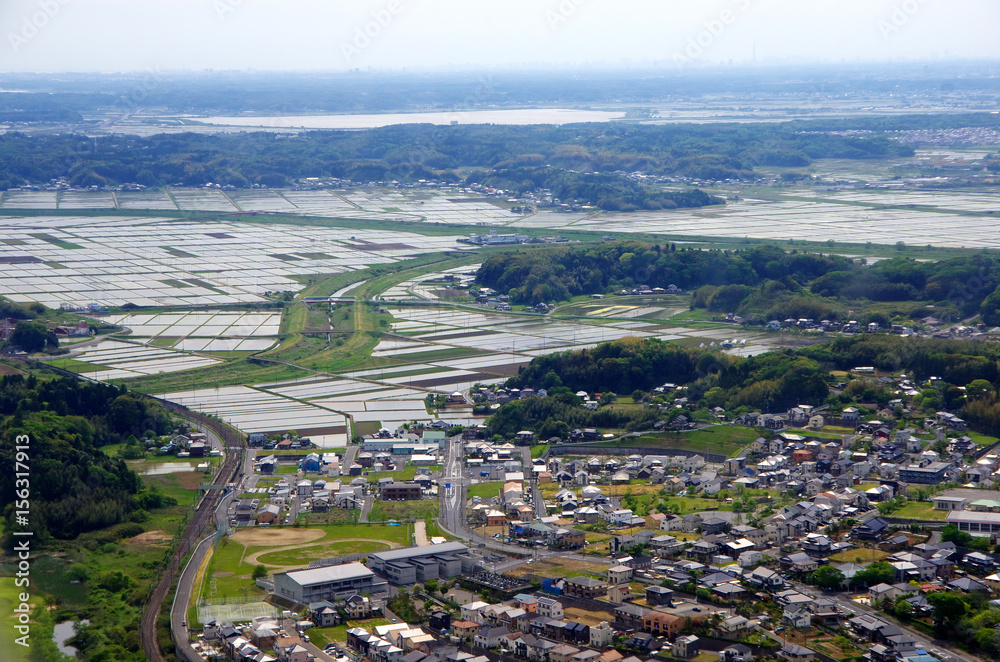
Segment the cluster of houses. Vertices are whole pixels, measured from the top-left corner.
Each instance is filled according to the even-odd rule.
[[[474,402],[502,405],[515,400],[524,399],[531,397],[547,397],[547,391],[545,388],[536,390],[527,386],[523,389],[513,388],[505,388],[497,386],[493,387],[482,386],[471,392]]]
[[[868,434],[851,434],[833,438],[818,438],[786,431],[779,432],[771,439],[759,438],[750,445],[749,452],[725,461],[725,474],[742,475],[739,483],[747,487],[777,489],[810,495],[810,490],[822,489],[821,483],[832,482],[839,487],[848,487],[872,478],[892,487],[891,493],[885,490],[873,500],[882,501],[906,494],[906,485],[934,485],[947,482],[969,483],[982,487],[992,487],[1000,476],[1000,457],[994,455],[970,460],[979,448],[971,438],[964,436],[948,440],[945,452],[939,453],[929,447],[932,442],[918,438],[919,432],[913,429],[893,430],[878,423]]]
[[[221,451],[212,449],[211,445],[205,433],[190,429],[182,434],[174,434],[167,443],[159,449],[161,453],[175,454],[179,458],[201,458],[211,456],[221,456]],[[198,466],[199,472],[208,469],[208,463]]]
[[[442,612],[432,615],[429,630],[442,636],[436,638],[426,630],[402,624],[375,627],[372,632],[359,627],[348,631],[348,646],[359,654],[381,662],[475,662],[477,649],[536,662],[637,662],[661,653],[676,658],[691,658],[706,652],[716,654],[721,662],[750,662],[754,655],[748,646],[732,643],[732,639],[746,634],[761,622],[734,615],[722,620],[714,632],[719,638],[702,639],[694,635],[680,635],[681,629],[708,620],[713,614],[690,603],[672,605],[671,591],[654,586],[647,589],[647,599],[658,607],[649,608],[627,603],[613,608],[613,620],[590,625],[567,618],[560,598],[547,595],[518,594],[503,603],[472,602],[461,606],[457,621]],[[815,653],[807,648],[786,644],[778,653],[785,660],[812,660]],[[841,617],[829,601],[819,601],[816,617]],[[625,636],[624,647],[644,657],[628,656],[611,647],[616,636]],[[462,652],[455,645],[473,646],[472,652]],[[571,599],[590,599],[571,593],[564,593]]]
[[[640,285],[635,288],[619,290],[616,294],[621,295],[652,295],[675,294],[683,294],[684,290],[678,287],[674,284],[669,284],[666,288],[658,287],[651,287],[647,285]],[[599,295],[592,295],[596,298]]]
[[[326,512],[332,509],[354,509],[362,507],[367,483],[354,483],[336,479],[330,480],[321,478],[314,480],[283,477],[268,490],[268,503],[261,506],[260,499],[239,499],[235,505],[235,526],[266,525],[273,525],[281,523],[281,513],[292,505],[293,501],[297,499],[301,510],[305,512]]]
[[[216,653],[236,662],[312,662],[316,658],[305,645],[308,641],[308,635],[304,635],[304,631],[313,625],[312,621],[298,622],[288,618],[282,619],[264,616],[255,618],[245,626],[237,627],[230,623],[213,620],[204,624],[201,641],[195,645],[203,654]]]
[[[296,460],[299,469],[306,473],[316,473],[335,478],[341,475],[341,457],[335,453],[321,453],[312,452]],[[265,476],[274,475],[277,471],[280,461],[277,453],[256,457],[254,461],[254,467],[256,471]]]
[[[662,638],[667,632],[654,636],[635,627],[633,615],[622,612],[620,621],[617,612],[614,624],[604,621],[593,626],[566,618],[564,606],[557,597],[521,593],[502,603],[473,602],[461,606],[459,618],[438,631],[449,636],[417,646],[398,644],[397,658],[406,662],[429,662],[428,658],[435,660],[469,662],[474,659],[474,653],[465,653],[455,657],[454,646],[464,644],[538,662],[640,662],[639,658],[625,656],[610,647],[615,634],[621,634],[620,627],[633,632],[628,645],[651,656],[664,646]],[[685,620],[679,617],[669,623],[667,630],[677,641],[675,650],[681,657],[692,657],[699,652],[698,637],[675,637]],[[359,653],[369,655],[368,641],[385,635],[376,629],[375,634],[358,629],[347,644]],[[655,619],[649,619],[650,628],[661,628],[662,622]],[[425,656],[418,660],[409,656],[414,649]],[[430,629],[434,629],[434,617]]]
[[[284,476],[268,490],[269,503],[261,507],[258,500],[245,499],[237,503],[234,526],[279,523],[282,507],[288,508],[296,498],[303,512],[324,512],[334,509],[361,509],[368,493],[384,501],[415,500],[437,496],[437,482],[429,476],[430,467],[441,463],[446,434],[443,430],[420,429],[418,434],[399,428],[395,433],[383,430],[366,438],[350,463],[345,463],[342,456],[332,452],[312,452],[305,455],[281,455],[282,448],[275,448],[274,453],[256,457],[254,464],[255,472],[262,476],[280,476],[278,467],[282,463],[293,463],[306,477],[297,479]],[[386,476],[371,483],[365,476],[370,472],[392,472],[401,470],[408,464],[415,466],[418,473],[405,483]],[[262,434],[253,434],[251,442],[258,446],[273,447],[275,443]],[[294,444],[301,441],[288,437],[277,444]]]
[[[307,449],[313,447],[311,440],[305,437],[296,437],[288,433],[281,435],[280,439],[271,437],[264,433],[250,433],[247,438],[247,442],[250,447],[261,448],[267,450],[286,451],[300,449]]]

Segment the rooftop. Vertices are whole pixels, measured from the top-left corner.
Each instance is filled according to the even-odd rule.
[[[302,586],[374,576],[374,573],[362,564],[357,562],[346,564],[294,570],[283,573],[291,580]]]
[[[970,511],[964,510],[962,511],[949,511],[946,520],[948,522],[979,522],[1000,523],[1000,513],[977,511]]]
[[[399,561],[407,560],[417,557],[431,555],[441,555],[467,552],[468,548],[464,544],[456,542],[448,542],[440,544],[428,546],[410,547],[370,554],[369,558],[376,558],[384,562]]]

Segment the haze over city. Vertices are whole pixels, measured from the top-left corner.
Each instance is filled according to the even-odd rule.
[[[845,0],[838,2],[802,2],[791,0],[719,0],[692,2],[572,0],[488,0],[472,3],[455,0],[368,0],[356,2],[328,2],[324,0],[108,0],[10,0],[0,5],[0,72],[29,72],[239,69],[304,70],[398,69],[431,67],[654,66],[688,64],[843,62],[957,58],[992,59],[1000,56],[995,30],[1000,23],[1000,4],[989,0]]]

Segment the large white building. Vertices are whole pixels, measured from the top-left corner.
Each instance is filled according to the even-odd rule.
[[[953,510],[948,512],[946,519],[947,523],[956,525],[960,531],[966,532],[974,536],[983,536],[988,537],[994,533],[1000,533],[1000,513],[993,512],[962,510]]]
[[[380,578],[361,563],[348,563],[340,565],[325,566],[275,573],[274,578],[274,593],[279,596],[303,604],[307,604],[324,600],[335,601],[361,593],[375,594],[388,592],[388,586],[385,580]]]
[[[432,579],[456,577],[463,573],[462,561],[467,555],[468,549],[464,544],[456,542],[449,542],[440,544],[404,548],[369,554],[368,563],[371,568],[388,578],[391,583],[398,585],[407,585]]]

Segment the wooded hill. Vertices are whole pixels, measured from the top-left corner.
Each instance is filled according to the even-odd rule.
[[[4,495],[3,515],[8,521],[5,547],[10,548],[10,531],[15,529],[14,514],[16,437],[27,434],[30,444],[31,529],[36,540],[43,542],[51,538],[71,539],[82,533],[124,523],[138,511],[160,505],[156,497],[143,492],[140,478],[120,459],[109,458],[99,447],[122,442],[130,435],[142,435],[147,429],[162,435],[170,430],[169,417],[159,405],[110,385],[85,383],[69,377],[43,381],[34,376],[7,375],[0,379],[0,493]]]
[[[911,147],[879,135],[853,136],[788,129],[779,124],[647,125],[602,123],[548,126],[459,125],[455,126],[397,125],[362,131],[315,131],[294,135],[253,132],[234,134],[164,134],[147,137],[126,136],[94,137],[69,134],[28,135],[12,132],[0,136],[0,189],[64,177],[75,186],[110,185],[133,182],[152,187],[170,185],[202,186],[208,182],[244,188],[253,184],[279,188],[304,177],[337,177],[360,182],[431,179],[459,183],[489,179],[518,194],[541,187],[561,191],[560,199],[619,209],[704,205],[708,196],[664,194],[662,189],[643,187],[621,174],[633,172],[719,180],[754,177],[758,165],[806,166],[817,158],[876,159],[913,155]],[[481,171],[468,176],[469,168]]]
[[[731,415],[747,411],[781,413],[798,404],[828,404],[836,411],[861,401],[883,407],[900,396],[894,388],[868,376],[851,381],[840,393],[830,390],[835,381],[831,370],[849,371],[858,365],[873,366],[879,370],[906,374],[920,383],[933,376],[941,378],[909,400],[915,409],[932,416],[937,409],[957,411],[979,431],[992,434],[1000,433],[1000,347],[982,342],[899,337],[885,334],[863,334],[795,350],[785,350],[740,358],[717,351],[683,347],[654,339],[627,338],[586,349],[536,357],[505,384],[509,387],[547,388],[550,397],[533,397],[504,404],[487,423],[493,433],[511,436],[521,429],[538,430],[541,440],[572,427],[588,426],[647,431],[656,420],[676,415],[650,408],[584,410],[574,392],[650,395],[652,388],[670,382],[683,387],[690,411],[721,406]],[[676,396],[667,393],[667,402]]]
[[[1000,257],[987,253],[932,262],[898,256],[866,267],[863,261],[834,255],[784,250],[771,244],[733,251],[710,250],[626,241],[606,242],[596,246],[550,247],[517,250],[490,256],[477,272],[477,282],[510,296],[513,303],[526,304],[561,301],[583,294],[607,293],[643,285],[665,288],[672,284],[695,293],[692,305],[721,313],[734,312],[762,323],[772,319],[805,318],[845,321],[849,309],[856,310],[866,302],[892,303],[891,312],[910,319],[931,316],[946,320],[981,314],[985,324],[1000,325],[1000,294],[997,290]],[[885,326],[890,320],[885,313],[871,317]]]

